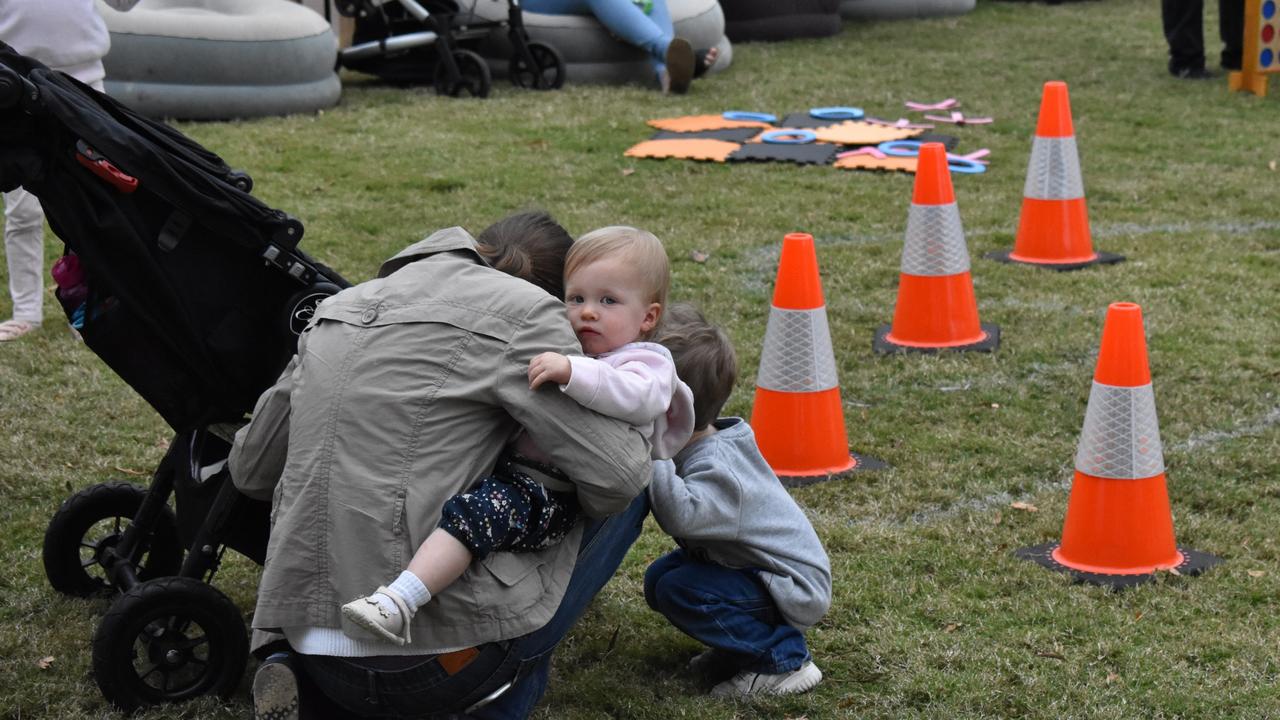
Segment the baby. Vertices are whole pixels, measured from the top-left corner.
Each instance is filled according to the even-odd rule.
[[[647,341],[661,321],[670,278],[667,256],[659,240],[650,233],[631,227],[611,226],[588,233],[573,243],[564,259],[565,302],[569,321],[587,357],[547,352],[532,358],[527,371],[532,391],[550,382],[588,409],[629,422],[650,439],[653,458],[670,458],[685,445],[693,431],[693,397],[688,387],[678,379],[670,352],[664,346]],[[521,552],[542,549],[562,540],[578,520],[578,507],[571,482],[555,469],[526,433],[520,433],[490,476],[444,505],[439,526],[424,540],[406,569],[391,584],[341,607],[343,616],[359,628],[399,645],[409,642],[409,625],[415,611],[459,577],[473,561],[495,551]],[[537,273],[538,258],[532,258],[527,271]]]

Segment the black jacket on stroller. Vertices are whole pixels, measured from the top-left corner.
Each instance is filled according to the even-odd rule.
[[[303,224],[251,197],[251,179],[172,128],[146,119],[68,76],[52,70],[0,43],[0,191],[22,186],[40,199],[51,227],[68,248],[62,268],[75,261],[84,279],[56,292],[65,312],[79,327],[85,344],[160,413],[176,433],[147,490],[133,483],[104,482],[79,491],[63,502],[46,529],[42,561],[54,589],[78,597],[114,590],[121,592],[98,626],[93,642],[93,676],[106,698],[125,711],[212,693],[228,695],[238,686],[247,658],[247,636],[242,614],[224,594],[209,585],[227,547],[263,563],[269,524],[269,506],[238,494],[224,466],[230,444],[209,426],[241,421],[286,364],[317,303],[349,283],[299,250]]]

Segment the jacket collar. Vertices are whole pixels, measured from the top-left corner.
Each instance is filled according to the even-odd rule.
[[[437,231],[420,241],[409,246],[382,264],[377,277],[383,278],[413,262],[440,253],[454,251],[462,251],[475,260],[479,264],[486,264],[476,249],[476,240],[462,227],[455,226]]]

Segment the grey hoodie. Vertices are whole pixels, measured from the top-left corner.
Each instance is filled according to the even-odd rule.
[[[761,578],[787,622],[802,631],[817,622],[829,608],[831,600],[831,574],[829,560],[810,522],[760,454],[750,427],[742,418],[723,418],[715,422],[716,433],[690,444],[670,461],[656,461],[649,491],[654,516],[663,530],[676,539],[694,559],[733,568],[760,568]]]

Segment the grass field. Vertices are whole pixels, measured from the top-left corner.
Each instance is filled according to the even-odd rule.
[[[1263,718],[1280,716],[1280,532],[1280,219],[1277,215],[1280,100],[1228,93],[1225,81],[1177,81],[1167,75],[1157,2],[1129,0],[1048,5],[982,1],[969,16],[932,21],[851,24],[831,39],[735,47],[734,66],[679,98],[637,88],[572,87],[545,95],[497,85],[489,100],[460,102],[347,75],[342,105],[316,116],[178,126],[255,177],[257,196],[305,221],[304,248],[354,281],[370,278],[381,260],[432,230],[457,223],[476,231],[514,209],[545,207],[576,234],[604,224],[627,223],[651,229],[670,247],[676,298],[694,301],[727,327],[740,353],[742,375],[728,411],[748,417],[781,237],[799,229],[816,237],[852,448],[892,463],[891,470],[795,490],[831,555],[835,579],[834,607],[808,638],[827,680],[807,696],[738,704],[707,700],[681,669],[699,648],[646,608],[640,591],[644,568],[673,544],[651,522],[622,569],[561,648],[539,718]],[[44,330],[0,350],[0,718],[112,718],[89,673],[91,637],[110,600],[66,599],[49,590],[40,561],[43,529],[63,497],[109,478],[144,483],[161,456],[169,433],[156,414],[66,330],[50,292]],[[623,150],[648,136],[645,119],[737,109],[783,112],[851,104],[893,119],[905,101],[958,97],[967,113],[995,116],[995,124],[957,129],[961,152],[991,148],[989,173],[955,178],[982,319],[1003,327],[1003,346],[991,355],[876,357],[871,332],[892,317],[911,178],[776,164],[724,165],[626,159]],[[1013,550],[1059,536],[1105,307],[1118,299],[1143,305],[1178,542],[1225,557],[1226,563],[1197,579],[1164,574],[1151,584],[1119,595],[1079,584],[1012,557]],[[1129,256],[1124,264],[1059,275],[980,259],[982,253],[1012,246],[1041,85],[1054,78],[1069,82],[1095,247]],[[235,697],[152,711],[142,717],[236,718],[249,716],[247,677]],[[251,562],[232,557],[215,583],[250,616],[258,570]],[[1215,14],[1208,12],[1206,44],[1217,54]],[[50,260],[62,248],[49,236]]]

